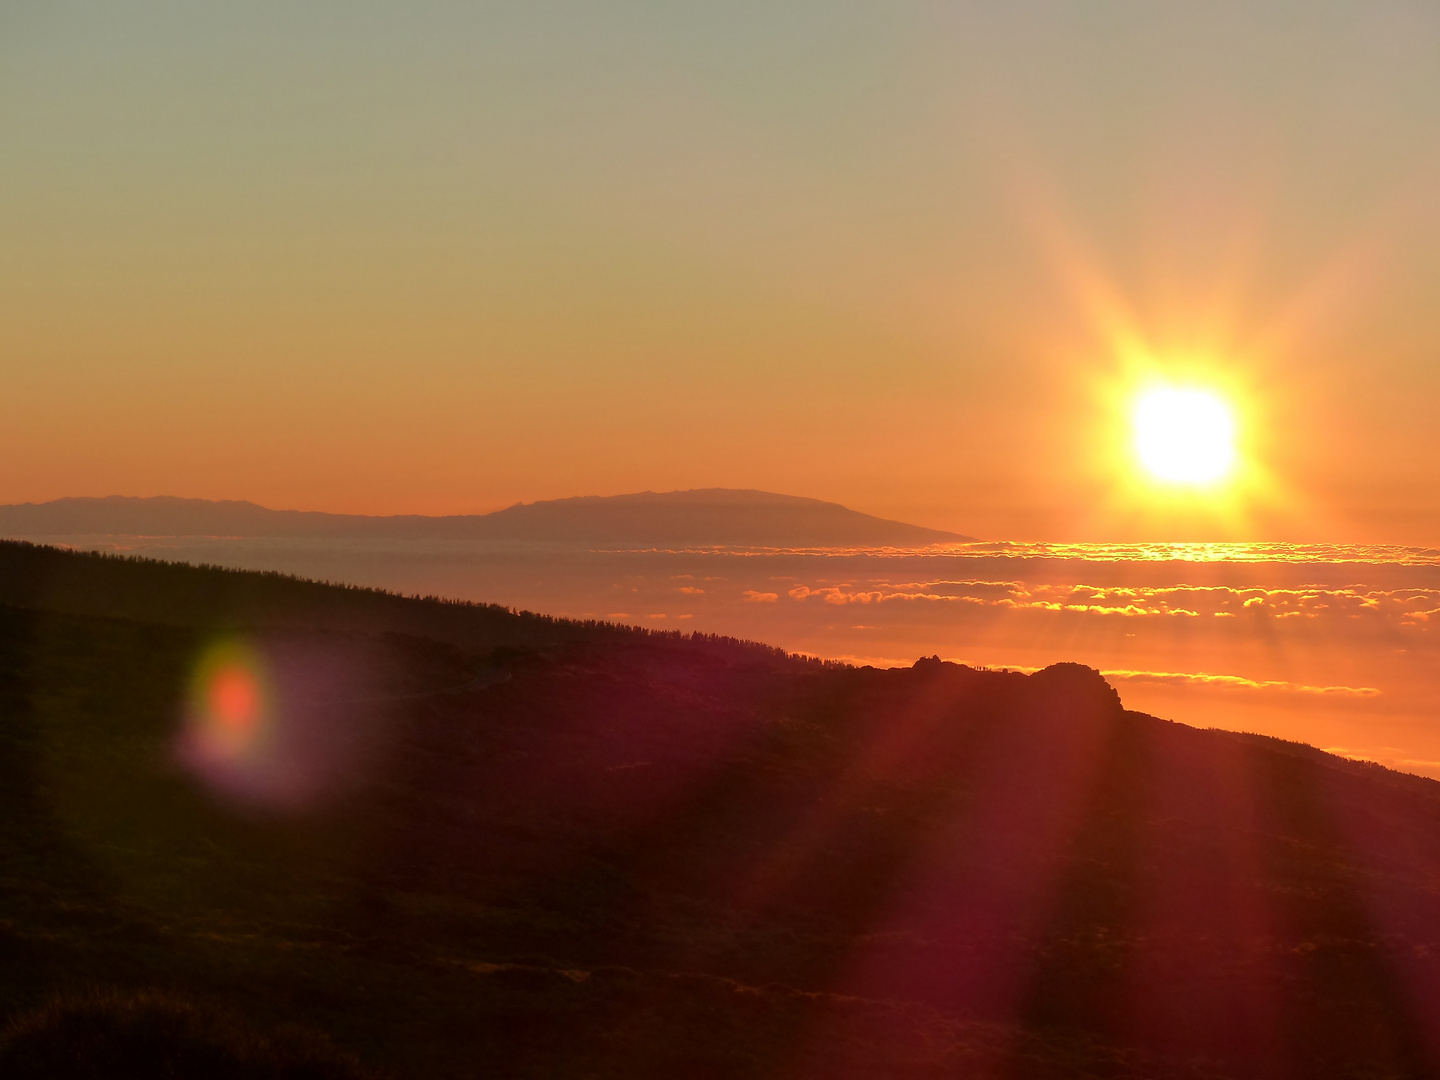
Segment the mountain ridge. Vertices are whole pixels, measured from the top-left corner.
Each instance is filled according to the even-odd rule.
[[[6,1072],[4,1024],[56,996],[97,986],[218,1003],[264,1027],[302,1023],[398,1077],[587,1080],[938,1080],[1240,1080],[1433,1078],[1440,1058],[1440,783],[1281,740],[1186,726],[1127,709],[1098,671],[1063,662],[1029,675],[924,659],[907,668],[850,667],[696,633],[655,632],[240,571],[0,542],[0,1073]],[[244,754],[181,757],[207,655],[239,637],[280,709]]]
[[[0,506],[0,534],[13,537],[83,535],[204,536],[615,543],[649,545],[682,544],[769,547],[915,547],[971,541],[972,537],[877,517],[832,502],[747,489],[712,488],[606,496],[583,496],[518,504],[484,515],[359,515],[271,509],[249,501],[124,496],[80,497]]]

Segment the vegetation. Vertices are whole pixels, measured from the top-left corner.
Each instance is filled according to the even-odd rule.
[[[658,634],[251,574],[0,545],[0,1022],[0,1067],[53,1031],[96,1031],[94,1054],[131,1052],[135,1031],[172,1033],[143,1045],[215,1048],[278,1075],[342,1076],[350,1062],[400,1077],[1415,1077],[1436,1075],[1440,983],[1440,784],[1266,738],[1192,729],[1126,710],[1096,672],[1066,664],[1029,676],[926,661],[896,672],[827,665],[736,641]],[[188,765],[178,748],[196,662],[217,639],[241,635],[271,664],[283,724],[310,727],[305,753],[344,762],[343,777],[304,802],[241,798]]]
[[[110,992],[58,998],[13,1020],[0,1037],[0,1072],[10,1080],[147,1080],[157,1077],[194,1077],[209,1080],[364,1080],[366,1074],[352,1058],[335,1050],[325,1039],[297,1029],[282,1029],[272,1036],[258,1032],[224,1012],[202,1010],[190,1002],[147,992],[124,994]]]

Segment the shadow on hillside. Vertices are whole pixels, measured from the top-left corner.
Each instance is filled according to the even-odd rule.
[[[268,1031],[296,1019],[402,1076],[535,1078],[1164,1077],[1433,1077],[1440,988],[1440,785],[1268,739],[1193,729],[1125,710],[1097,672],[1066,664],[1029,676],[926,661],[893,672],[826,666],[735,643],[640,634],[252,576],[51,555],[44,592],[70,612],[0,606],[0,1002],[7,1016],[87,985],[171,988],[182,1001],[220,1001]],[[325,697],[327,724],[364,716],[372,752],[345,758],[344,780],[310,803],[243,802],[182,767],[173,750],[188,678],[209,640],[240,625],[275,662],[340,652],[366,673],[364,695]],[[126,1012],[80,1010],[52,1020],[122,1031]],[[197,1014],[164,1006],[156,1030],[214,1032]],[[261,582],[240,619],[236,580]],[[164,588],[182,595],[160,622]]]
[[[170,995],[148,992],[94,992],[53,1000],[12,1020],[0,1033],[0,1074],[11,1080],[146,1080],[163,1077],[169,1080],[364,1080],[368,1075],[353,1058],[338,1051],[323,1037],[295,1028],[283,1028],[271,1034],[261,1033],[227,1012],[205,1009]]]

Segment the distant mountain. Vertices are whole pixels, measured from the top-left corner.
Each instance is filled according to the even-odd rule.
[[[923,546],[968,541],[971,537],[879,518],[820,500],[750,490],[702,489],[687,491],[573,498],[516,505],[487,515],[423,516],[368,516],[273,510],[248,502],[154,497],[67,498],[44,503],[0,506],[0,536],[17,537],[75,535],[299,537],[547,541],[651,546],[684,544],[777,547]]]

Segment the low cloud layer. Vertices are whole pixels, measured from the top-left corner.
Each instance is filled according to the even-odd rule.
[[[907,605],[916,604],[971,605],[1021,611],[1060,612],[1101,617],[1142,618],[1304,620],[1378,620],[1421,629],[1440,622],[1440,589],[1373,589],[1360,586],[1344,587],[1254,588],[1182,585],[1160,587],[1033,584],[1017,581],[944,581],[793,586],[785,593],[790,601],[836,605]]]
[[[1103,673],[1110,681],[1147,683],[1171,685],[1177,688],[1333,696],[1363,698],[1380,696],[1381,690],[1371,687],[1355,687],[1340,685],[1312,685],[1280,680],[1257,680],[1229,674],[1185,673],[1133,670],[1108,670]]]

